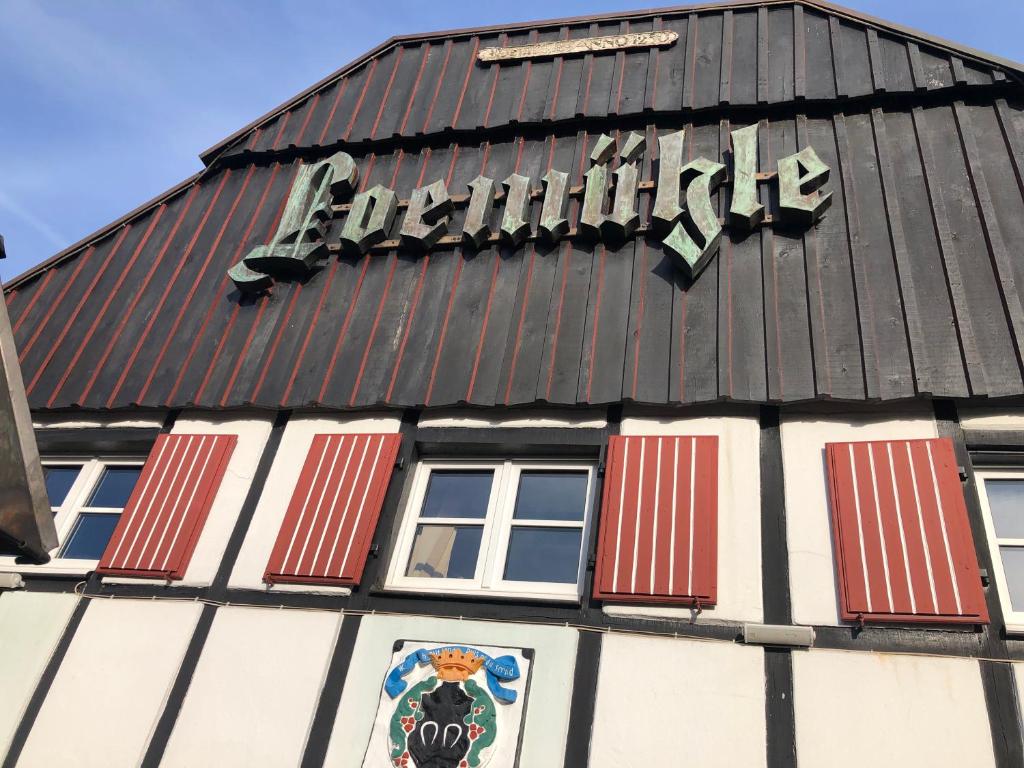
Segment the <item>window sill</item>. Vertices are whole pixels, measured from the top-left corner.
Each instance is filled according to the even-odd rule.
[[[312,584],[280,583],[270,585],[264,583],[262,591],[268,594],[285,593],[316,594],[338,596],[348,596],[352,594],[352,589],[348,587]]]
[[[1005,626],[1005,630],[1008,635],[1024,636],[1024,623],[1007,623]]]
[[[522,601],[544,603],[555,603],[571,605],[580,605],[581,599],[578,594],[561,595],[541,592],[493,590],[477,588],[467,589],[455,589],[448,587],[432,587],[404,584],[389,584],[380,589],[377,593],[399,596],[432,597],[449,597],[470,600],[485,600],[493,599],[507,601]]]

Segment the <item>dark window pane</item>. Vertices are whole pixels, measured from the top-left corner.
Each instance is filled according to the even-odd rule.
[[[472,579],[475,573],[482,535],[483,526],[418,525],[407,569],[406,576],[417,577],[467,579]]]
[[[493,480],[493,471],[437,470],[431,471],[426,495],[420,517],[443,517],[481,519],[485,517]]]
[[[82,513],[78,517],[69,538],[60,554],[64,558],[87,559],[99,559],[106,547],[118,522],[120,515],[107,513]]]
[[[128,500],[141,472],[141,467],[106,467],[100,480],[87,505],[91,507],[122,508],[126,505]]]
[[[55,507],[63,504],[70,489],[81,471],[81,465],[70,466],[65,465],[61,466],[43,466],[46,491],[49,498],[50,505]]]
[[[521,473],[514,515],[515,519],[574,521],[583,521],[585,511],[588,476],[586,472],[567,472],[525,471]]]
[[[1024,481],[1012,480],[991,479],[984,481],[997,538],[1024,538]]]
[[[1011,604],[1014,611],[1024,611],[1024,548],[1016,547],[1000,547],[1000,554],[1006,579]]]
[[[505,580],[565,583],[577,583],[579,560],[582,533],[581,529],[541,528],[516,526],[512,528],[504,576]]]

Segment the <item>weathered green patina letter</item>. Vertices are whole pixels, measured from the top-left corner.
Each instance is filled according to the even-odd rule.
[[[641,133],[631,132],[620,154],[620,164],[614,173],[617,179],[614,200],[611,213],[601,225],[605,239],[622,242],[633,235],[639,224],[639,215],[636,209],[636,196],[639,179],[638,161],[646,149],[646,138]]]
[[[472,244],[474,248],[478,248],[490,237],[491,231],[489,222],[493,207],[495,195],[495,180],[479,175],[467,185],[471,191],[471,195],[463,228],[463,242]]]
[[[828,180],[830,171],[828,166],[821,161],[811,146],[806,146],[800,152],[778,160],[778,169],[780,204],[780,212],[786,221],[809,227],[820,218],[831,203],[832,193],[821,195],[819,188]]]
[[[374,245],[386,239],[394,220],[397,209],[397,197],[394,191],[379,184],[368,190],[356,195],[340,236],[342,247],[348,253],[364,254]]]
[[[729,214],[731,225],[748,230],[758,225],[764,218],[764,207],[758,199],[756,175],[757,171],[757,151],[758,123],[748,127],[732,131],[731,138],[733,157],[733,188]]]
[[[725,165],[699,157],[682,168],[683,185],[686,189],[686,209],[683,221],[677,222],[663,242],[677,266],[691,279],[696,277],[719,248],[722,229],[711,201],[711,195],[725,177]]]
[[[228,270],[228,275],[240,290],[250,292],[259,291],[270,286],[273,276],[306,277],[318,259],[326,255],[326,245],[323,241],[326,221],[331,218],[331,204],[353,190],[358,176],[358,169],[348,153],[340,152],[323,161],[300,168],[292,185],[280,223],[270,243],[256,247],[239,263]]]
[[[614,139],[603,133],[599,138],[590,156],[592,167],[585,173],[586,183],[578,230],[582,236],[595,240],[601,239],[601,226],[606,217],[604,210],[608,186],[608,170],[607,165],[614,153],[616,145]]]
[[[568,221],[566,217],[568,206],[568,181],[569,177],[567,173],[551,169],[541,179],[545,187],[545,192],[539,225],[540,232],[550,243],[557,243],[568,231]]]
[[[400,233],[403,244],[424,249],[428,249],[434,246],[445,232],[450,216],[454,209],[454,205],[443,180],[439,179],[428,186],[417,188],[412,194]]]
[[[657,233],[664,234],[670,232],[682,216],[683,212],[680,202],[682,163],[682,154],[685,135],[685,131],[681,130],[659,137],[658,179],[655,203],[652,212],[652,225]]]
[[[503,185],[507,188],[505,210],[501,225],[501,234],[503,239],[514,247],[518,246],[530,233],[529,209],[530,205],[530,178],[514,173],[504,180]]]

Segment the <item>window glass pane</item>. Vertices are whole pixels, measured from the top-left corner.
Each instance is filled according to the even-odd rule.
[[[120,518],[120,514],[102,513],[83,513],[78,516],[74,527],[60,555],[64,558],[89,559],[99,559],[105,549]]]
[[[63,504],[69,491],[81,471],[82,465],[63,465],[59,466],[44,466],[43,468],[46,490],[51,506],[55,507]]]
[[[1024,611],[1024,548],[1014,547],[1000,547],[1000,552],[1012,607],[1014,611]]]
[[[430,474],[427,491],[420,517],[443,517],[481,519],[485,517],[493,480],[493,470],[433,470]]]
[[[127,467],[118,466],[105,468],[102,476],[87,505],[91,507],[124,508],[141,472],[141,467]]]
[[[565,583],[577,583],[582,533],[581,529],[547,528],[516,526],[512,528],[504,576],[505,580]]]
[[[407,569],[406,576],[436,578],[470,579],[474,578],[483,529],[480,525],[457,526],[443,525],[418,525]]]
[[[1024,538],[1024,481],[1008,479],[990,479],[985,481],[985,485],[997,538]]]
[[[514,515],[515,519],[571,521],[583,521],[585,510],[588,474],[584,472],[525,471],[521,473]]]

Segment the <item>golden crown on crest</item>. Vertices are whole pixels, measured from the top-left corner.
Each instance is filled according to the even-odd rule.
[[[484,662],[484,658],[471,652],[456,648],[445,648],[429,653],[431,663],[441,681],[465,681],[480,669]]]

